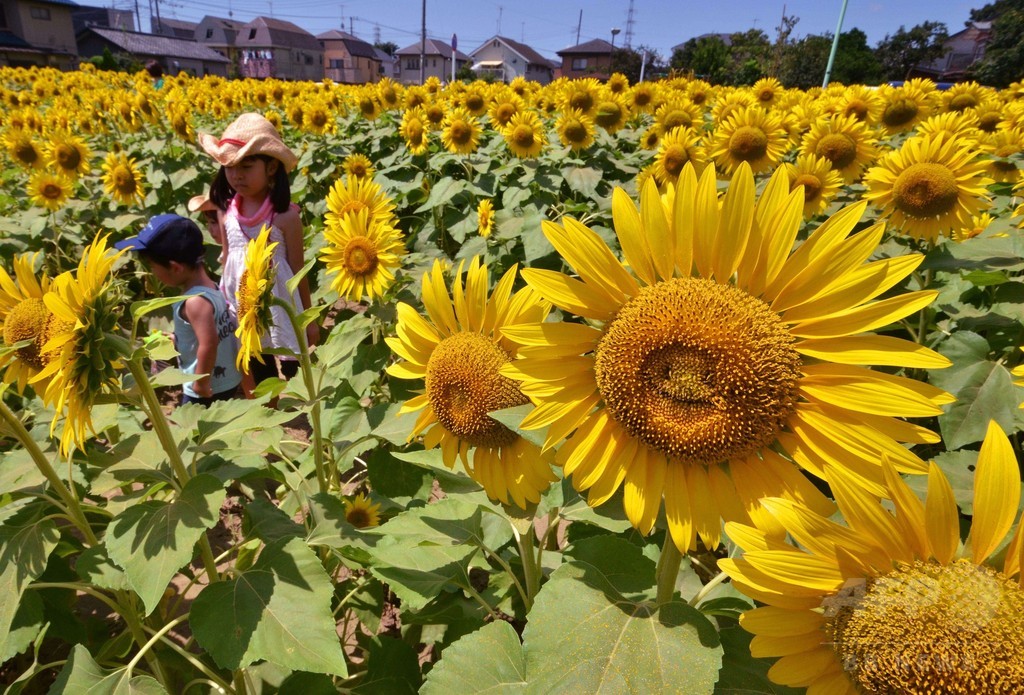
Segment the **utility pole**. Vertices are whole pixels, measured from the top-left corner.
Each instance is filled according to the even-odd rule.
[[[498,8],[497,31],[496,30],[497,35],[501,35],[501,27],[503,10],[503,6],[499,5]]]
[[[352,34],[354,37],[354,30],[353,25],[354,17],[350,15],[349,20],[349,34]]]
[[[142,32],[141,23],[141,19],[138,0],[135,0],[135,20],[137,31],[141,33]]]
[[[422,0],[421,34],[421,44],[419,60],[420,64],[420,85],[424,84],[426,79],[425,71],[426,43],[426,14],[427,0]]]
[[[576,37],[576,41],[575,45],[579,45],[583,13],[583,9],[581,7],[577,28]]]
[[[843,0],[839,17],[829,56],[822,84],[822,88],[827,87],[830,77],[836,53],[848,2],[848,0]]]
[[[634,27],[634,4],[633,0],[630,0],[628,9],[625,33],[624,38],[624,45],[626,49],[631,49]]]
[[[162,23],[160,15],[159,0],[154,0],[154,3],[156,11],[157,24],[160,28],[160,33],[164,32],[163,31]]]

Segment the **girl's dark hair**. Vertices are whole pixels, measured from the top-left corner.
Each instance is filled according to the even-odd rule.
[[[276,161],[278,165],[271,184],[270,196],[273,209],[276,213],[285,213],[291,205],[290,180],[283,163],[268,155],[253,155],[254,158],[262,159],[265,163]],[[236,192],[230,185],[228,181],[225,167],[221,166],[212,183],[210,188],[209,199],[221,210],[225,212]]]

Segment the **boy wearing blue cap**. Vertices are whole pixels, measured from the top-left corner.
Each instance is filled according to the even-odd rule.
[[[217,284],[208,276],[204,264],[205,249],[201,231],[192,220],[173,214],[162,214],[152,218],[137,236],[115,243],[115,248],[135,250],[155,277],[164,284],[182,289],[183,300],[174,306],[174,333],[180,368],[187,374],[203,375],[183,386],[182,404],[191,403],[209,405],[215,401],[230,399],[236,395],[242,378],[235,365],[238,349],[235,321]]]

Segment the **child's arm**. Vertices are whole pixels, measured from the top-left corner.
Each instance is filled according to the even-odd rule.
[[[197,295],[191,297],[185,301],[182,313],[191,325],[197,339],[197,360],[195,373],[206,375],[192,382],[192,388],[198,396],[206,398],[213,396],[212,385],[210,376],[214,370],[219,342],[212,303],[203,297]]]
[[[286,213],[282,213],[274,218],[274,222],[281,230],[284,236],[287,260],[293,273],[298,273],[303,267],[305,263],[304,252],[304,240],[301,220],[297,211],[290,208]],[[302,305],[301,310],[305,310],[311,306],[310,292],[307,277],[303,277],[298,286],[298,291]],[[319,340],[319,324],[314,320],[306,327],[308,347],[316,345]]]

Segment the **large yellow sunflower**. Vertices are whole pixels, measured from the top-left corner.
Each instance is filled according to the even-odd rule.
[[[810,218],[824,211],[828,204],[835,196],[843,183],[842,177],[838,171],[832,168],[832,163],[827,159],[810,154],[799,156],[795,163],[785,165],[789,178],[791,190],[799,187],[803,188],[804,202],[804,218]]]
[[[239,349],[235,366],[247,373],[252,357],[264,365],[262,353],[262,338],[269,330],[274,319],[272,314],[275,274],[273,254],[278,242],[269,242],[270,227],[264,225],[256,238],[251,241],[246,248],[244,269],[240,278],[236,296],[238,323],[236,334],[239,340]]]
[[[66,131],[60,131],[52,135],[47,150],[47,155],[51,166],[64,175],[75,178],[89,172],[92,154],[87,144],[81,139]]]
[[[801,154],[822,157],[828,160],[833,168],[841,174],[846,183],[853,183],[859,178],[864,168],[872,163],[877,156],[876,139],[865,123],[852,116],[833,116],[816,120],[802,140]]]
[[[882,209],[883,216],[889,217],[892,224],[912,237],[934,241],[942,234],[969,224],[971,218],[991,203],[985,187],[993,181],[985,175],[986,162],[980,159],[976,149],[962,145],[946,133],[910,138],[900,149],[889,153],[865,174],[864,181],[868,188],[863,197]]]
[[[421,106],[404,111],[399,132],[405,140],[407,148],[411,154],[416,155],[421,154],[427,150],[429,144],[428,131],[428,124]]]
[[[457,154],[466,154],[474,152],[478,145],[481,130],[477,119],[462,107],[456,107],[445,115],[442,131],[442,143],[448,151]]]
[[[144,196],[143,177],[136,167],[134,159],[122,154],[111,152],[106,156],[102,169],[104,173],[104,189],[116,202],[126,205],[141,204]]]
[[[61,452],[67,455],[72,444],[83,448],[87,430],[92,430],[91,410],[96,399],[105,392],[116,392],[119,388],[120,352],[107,338],[116,333],[122,301],[115,290],[111,270],[115,260],[123,253],[107,248],[107,236],[101,236],[86,248],[75,273],[66,272],[56,277],[42,300],[51,313],[46,331],[47,342],[41,347],[47,362],[29,382],[34,385],[45,385],[42,395],[44,402],[56,410],[50,431],[52,437],[63,414],[65,420],[60,439]]]
[[[523,99],[509,90],[497,96],[488,108],[488,117],[491,123],[494,128],[500,130],[507,126],[514,116],[526,109],[526,105]]]
[[[396,336],[387,338],[387,343],[401,360],[388,368],[388,374],[401,379],[424,379],[425,392],[404,403],[402,412],[421,411],[411,437],[423,434],[425,448],[441,447],[445,464],[451,468],[459,457],[470,476],[483,486],[489,498],[522,507],[539,500],[541,493],[556,479],[549,464],[550,456],[542,454],[539,448],[489,416],[490,412],[528,403],[515,382],[500,373],[500,368],[516,356],[517,348],[503,333],[514,326],[542,322],[550,309],[529,287],[512,293],[517,268],[507,271],[488,298],[488,268],[474,256],[464,277],[461,263],[448,293],[440,261],[436,261],[431,272],[423,276],[423,303],[430,320],[421,317],[412,306],[399,302]]]
[[[42,348],[47,341],[47,326],[53,326],[52,315],[42,298],[49,291],[50,279],[44,272],[38,279],[34,269],[39,253],[18,255],[13,261],[14,279],[0,265],[0,330],[4,346],[11,346],[26,340],[33,340],[32,344],[20,348],[15,351],[0,353],[0,369],[4,369],[3,383],[8,384],[17,383],[19,391],[23,391],[29,380],[41,371],[47,360]]]
[[[364,155],[359,153],[353,153],[346,157],[342,164],[347,175],[354,178],[365,178],[372,179],[375,171],[370,159]]]
[[[50,173],[49,171],[37,171],[29,180],[27,188],[30,201],[35,205],[46,208],[51,211],[56,211],[63,207],[73,189],[73,182],[64,175]]]
[[[715,128],[710,155],[726,175],[731,175],[743,163],[748,163],[754,173],[764,172],[773,168],[786,153],[789,147],[788,133],[783,124],[781,115],[754,106],[735,111]]]
[[[343,499],[346,521],[352,526],[359,529],[377,527],[380,523],[380,503],[372,503],[363,493],[359,493],[352,499]]]
[[[594,125],[592,120],[581,111],[577,109],[568,109],[561,112],[556,122],[556,130],[563,145],[568,147],[575,151],[588,148],[594,141]]]
[[[347,176],[334,182],[326,198],[327,209],[325,216],[327,226],[338,225],[347,216],[366,209],[373,220],[392,225],[395,219],[394,214],[395,205],[379,185],[371,179]]]
[[[882,93],[885,103],[880,119],[880,123],[887,133],[892,134],[903,132],[914,128],[920,121],[929,116],[932,110],[932,101],[928,94],[908,83],[901,87],[887,89],[883,88]]]
[[[848,237],[866,208],[862,202],[834,214],[792,253],[804,203],[802,191],[790,191],[784,170],[776,171],[756,206],[752,173],[745,163],[740,166],[719,206],[714,168],[709,166],[699,180],[690,166],[663,198],[651,180],[644,184],[639,211],[621,188],[613,191],[613,222],[626,262],[620,262],[596,233],[571,218],[543,223],[543,233],[580,278],[542,269],[525,269],[522,276],[545,300],[584,320],[507,327],[502,334],[519,345],[521,358],[501,370],[518,381],[537,407],[522,423],[524,429],[548,428],[545,449],[568,437],[557,458],[578,489],[589,489],[590,505],[603,504],[622,485],[627,516],[641,533],[650,532],[664,497],[669,531],[680,550],[694,549],[698,535],[709,548],[718,545],[720,520],[757,516],[756,501],[774,489],[828,511],[829,505],[797,469],[820,475],[824,461],[845,468],[874,491],[882,487],[881,457],[889,456],[902,471],[922,473],[926,464],[898,442],[935,442],[938,437],[897,418],[936,415],[952,398],[929,385],[865,368],[870,364],[930,368],[948,366],[946,358],[910,342],[869,333],[930,304],[937,292],[920,291],[874,300],[919,266],[923,256],[914,255],[867,262],[883,235],[881,224]]]
[[[741,558],[718,561],[740,591],[765,604],[741,616],[742,627],[755,634],[750,651],[757,657],[780,657],[767,674],[774,682],[794,687],[808,687],[808,693],[898,693],[905,694],[1018,692],[1024,679],[1024,590],[1020,583],[1022,528],[1019,524],[1002,558],[997,552],[1014,523],[1020,498],[1020,475],[1013,449],[1003,432],[992,422],[980,452],[974,478],[973,517],[968,541],[961,547],[959,516],[950,484],[936,464],[930,467],[926,502],[921,502],[887,461],[882,466],[895,514],[853,482],[847,470],[827,464],[825,474],[847,523],[832,522],[800,503],[771,497],[762,501],[800,547],[786,545],[754,528],[729,523],[727,533],[746,551]]]
[[[503,136],[509,149],[517,158],[532,158],[538,156],[547,142],[547,138],[543,122],[534,111],[523,111],[514,115],[508,124],[502,131]]]
[[[4,144],[12,161],[21,166],[32,169],[43,167],[45,163],[44,154],[42,148],[29,131],[21,128],[12,128],[4,135]]]
[[[697,134],[690,128],[680,127],[673,129],[660,139],[659,150],[654,162],[653,172],[659,183],[675,182],[687,163],[691,163],[698,175],[702,172],[707,163],[705,150]]]
[[[600,91],[597,104],[593,116],[595,124],[601,127],[610,134],[614,134],[624,126],[630,117],[630,109],[626,97],[621,94],[606,89]]]
[[[399,232],[388,222],[371,217],[369,210],[364,209],[344,216],[336,223],[327,225],[324,230],[325,245],[320,254],[321,259],[326,265],[328,274],[337,274],[330,286],[340,295],[357,302],[365,296],[371,299],[382,296],[384,292],[395,281],[394,270],[399,267],[406,252]]]

